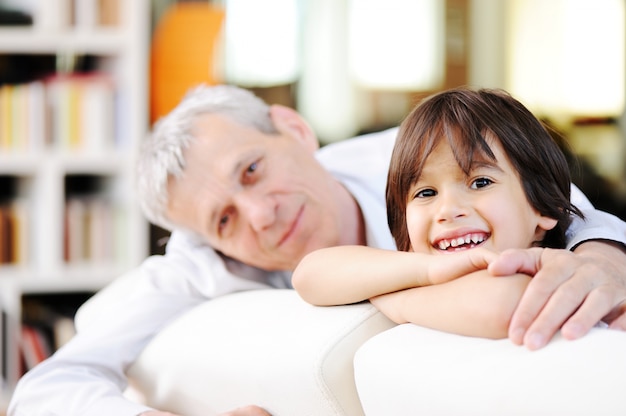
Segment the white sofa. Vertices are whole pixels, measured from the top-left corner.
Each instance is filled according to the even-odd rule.
[[[215,414],[248,404],[258,404],[277,416],[311,415],[372,416],[407,415],[626,415],[626,333],[597,328],[580,341],[566,341],[558,337],[544,349],[533,353],[506,340],[497,341],[452,335],[408,324],[395,326],[368,303],[336,307],[316,307],[306,304],[291,290],[265,290],[232,294],[202,304],[175,321],[151,342],[129,373],[148,404],[187,416]],[[81,320],[88,320],[100,303],[114,300],[112,292],[94,299],[82,312]]]

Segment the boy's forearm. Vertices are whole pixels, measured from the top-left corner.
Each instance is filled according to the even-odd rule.
[[[293,273],[292,282],[294,287],[305,301],[318,305],[336,305],[353,303],[365,300],[377,295],[413,287],[427,285],[427,269],[424,255],[418,255],[411,253],[377,249],[361,246],[342,246],[318,250],[305,256]]]
[[[318,305],[336,305],[354,303],[380,295],[410,288],[432,285],[455,279],[477,270],[486,268],[489,259],[496,255],[486,250],[476,249],[448,255],[437,255],[376,249],[362,246],[340,246],[318,250],[305,256],[294,272],[292,279],[293,286],[307,302]]]
[[[484,271],[479,271],[458,279],[436,285],[410,289],[373,298],[372,303],[394,322],[401,323],[409,322],[430,328],[463,335],[498,339],[507,337],[509,323],[513,312],[531,277],[520,274],[504,278],[494,278]]]

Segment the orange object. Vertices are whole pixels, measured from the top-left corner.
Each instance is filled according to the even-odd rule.
[[[189,89],[201,83],[212,85],[221,83],[216,70],[214,57],[217,49],[225,14],[224,10],[204,2],[180,2],[172,5],[163,15],[154,31],[151,48],[150,77],[150,118],[153,123],[173,109]]]

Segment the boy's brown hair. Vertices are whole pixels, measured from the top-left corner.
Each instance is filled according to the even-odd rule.
[[[566,157],[540,121],[522,104],[503,90],[458,88],[436,94],[422,101],[402,122],[392,155],[388,176],[386,193],[388,224],[399,251],[410,251],[410,244],[406,222],[406,210],[410,188],[418,180],[426,160],[441,139],[447,140],[461,169],[468,175],[474,163],[487,159],[495,162],[495,157],[486,138],[500,142],[511,164],[518,173],[527,199],[532,207],[544,216],[557,219],[557,226],[546,233],[541,245],[558,249],[566,246],[565,233],[571,222],[573,214],[583,217],[582,213],[570,202],[571,182]]]

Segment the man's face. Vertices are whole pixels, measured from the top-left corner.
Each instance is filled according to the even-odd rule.
[[[341,243],[341,204],[336,196],[340,186],[314,158],[317,143],[311,144],[311,137],[305,138],[302,129],[277,126],[281,134],[269,135],[252,128],[239,125],[223,115],[207,114],[196,119],[193,133],[196,139],[185,152],[186,168],[181,179],[171,180],[168,186],[169,197],[168,215],[171,220],[205,237],[210,245],[228,256],[265,270],[292,270],[300,259],[312,250]]]

